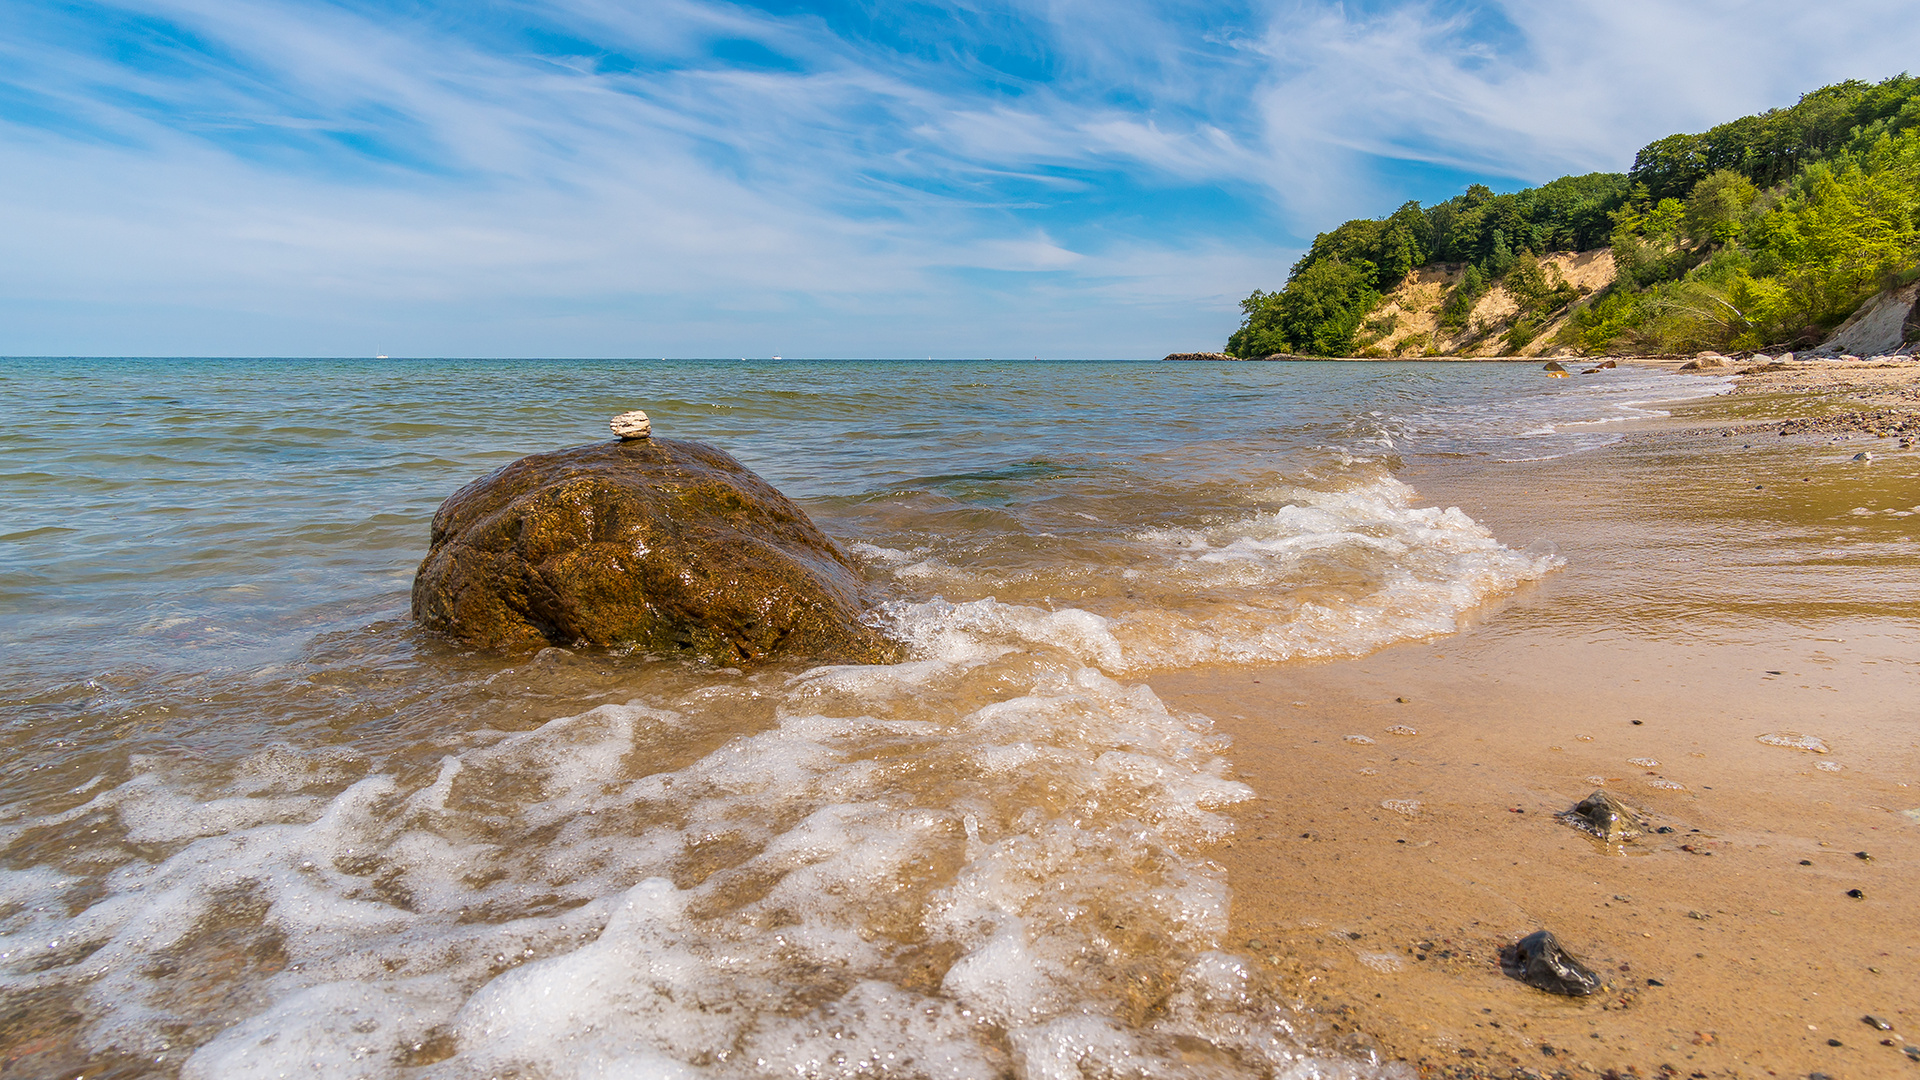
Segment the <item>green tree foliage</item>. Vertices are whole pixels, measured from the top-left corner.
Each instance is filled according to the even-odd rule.
[[[1443,329],[1458,330],[1466,326],[1474,306],[1487,289],[1487,282],[1484,273],[1476,266],[1469,265],[1462,278],[1448,295],[1439,315],[1439,324]]]
[[[1688,238],[1696,244],[1723,245],[1737,238],[1759,198],[1759,191],[1745,176],[1731,170],[1722,169],[1712,172],[1695,184],[1684,204],[1683,224]]]
[[[1920,263],[1920,124],[1890,132],[1883,126],[1873,138],[1808,165],[1786,183],[1762,193],[1732,170],[1717,170],[1698,180],[1683,204],[1669,198],[1650,208],[1642,196],[1619,213],[1613,248],[1619,274],[1613,291],[1576,314],[1563,339],[1591,350],[1638,348],[1666,350],[1814,343],[1879,288],[1912,277]]]
[[[1593,173],[1505,194],[1478,184],[1434,207],[1408,202],[1385,219],[1350,221],[1316,238],[1278,293],[1256,292],[1241,304],[1245,317],[1227,350],[1242,357],[1278,352],[1338,355],[1350,350],[1370,308],[1418,267],[1441,262],[1467,268],[1441,307],[1440,326],[1460,330],[1492,280],[1501,280],[1522,304],[1523,339],[1532,335],[1548,315],[1576,299],[1564,282],[1548,287],[1533,254],[1611,247],[1617,270],[1615,286],[1581,306],[1562,339],[1591,349],[1717,345],[1803,340],[1838,322],[1867,295],[1920,260],[1914,237],[1920,226],[1920,79],[1904,74],[1876,84],[1853,80],[1809,92],[1793,106],[1731,121],[1704,133],[1672,135],[1641,149],[1629,174]]]
[[[1920,79],[1904,74],[1873,84],[1853,79],[1807,93],[1793,106],[1735,120],[1702,134],[1677,134],[1657,141],[1640,150],[1629,175],[1634,183],[1646,186],[1654,199],[1685,197],[1698,182],[1719,169],[1736,172],[1764,188],[1788,181],[1805,166],[1850,148],[1860,149],[1863,136],[1869,145],[1880,136],[1920,125]]]
[[[1363,295],[1356,282],[1364,274],[1369,306],[1402,282],[1411,270],[1436,262],[1466,263],[1482,277],[1466,304],[1485,291],[1485,281],[1506,275],[1521,251],[1582,250],[1604,244],[1613,227],[1613,214],[1631,194],[1625,177],[1619,173],[1562,178],[1539,188],[1501,195],[1480,184],[1430,209],[1409,201],[1384,220],[1355,219],[1316,237],[1308,252],[1295,264],[1285,287],[1277,293],[1256,292],[1241,304],[1246,318],[1228,343],[1229,354],[1251,356],[1282,352],[1337,356],[1350,347],[1366,310],[1351,310]],[[1326,326],[1308,324],[1315,317],[1327,319]],[[1337,263],[1338,269],[1319,269]]]
[[[1368,262],[1347,263],[1335,257],[1299,266],[1284,290],[1274,293],[1256,292],[1241,304],[1245,317],[1242,327],[1228,340],[1228,355],[1251,357],[1282,353],[1328,356],[1350,355],[1357,330],[1381,296],[1374,286],[1378,271]]]

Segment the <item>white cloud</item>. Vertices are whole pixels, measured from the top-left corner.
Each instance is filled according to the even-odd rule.
[[[1864,4],[1845,16],[1758,5],[1683,8],[1630,2],[1496,9],[1499,37],[1473,11],[1414,4],[1363,15],[1344,5],[1285,5],[1238,15],[1136,2],[1068,0],[978,9],[969,17],[1030,36],[997,44],[1033,55],[992,74],[960,44],[943,56],[884,48],[813,16],[775,17],[714,2],[578,0],[546,9],[557,27],[584,40],[581,56],[543,54],[470,12],[411,7],[403,18],[293,0],[139,0],[139,13],[181,23],[210,45],[143,66],[53,35],[0,42],[0,56],[65,122],[0,125],[0,352],[581,354],[1138,355],[1218,345],[1237,320],[1236,297],[1279,283],[1299,249],[1274,229],[1263,202],[1307,235],[1350,215],[1388,212],[1406,195],[1378,171],[1381,157],[1530,179],[1623,165],[1635,146],[1670,131],[1701,128],[1840,77],[1888,75],[1916,41],[1892,3]],[[754,40],[794,70],[701,62],[715,38]],[[1186,196],[1212,198],[1209,210],[1179,210]]]

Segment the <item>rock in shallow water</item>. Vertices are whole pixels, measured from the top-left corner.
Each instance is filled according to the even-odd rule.
[[[790,500],[727,454],[710,446],[681,440],[630,439],[529,456],[469,484],[446,500],[434,517],[431,546],[413,582],[412,611],[417,621],[471,645],[486,648],[629,644],[651,652],[691,654],[727,666],[776,659],[876,662],[896,659],[899,649],[861,621],[860,583],[851,562]]]
[[[1603,979],[1565,951],[1550,932],[1543,929],[1524,937],[1502,958],[1509,974],[1534,987],[1553,993],[1569,996],[1587,996],[1601,988]]]

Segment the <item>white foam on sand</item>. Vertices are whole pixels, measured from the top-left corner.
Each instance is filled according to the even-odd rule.
[[[1510,550],[1458,508],[1417,507],[1414,489],[1392,477],[1381,476],[1333,490],[1291,486],[1252,494],[1263,509],[1212,524],[1142,528],[1109,559],[1127,568],[1085,567],[1084,574],[1117,573],[1140,600],[1099,615],[1072,608],[1047,609],[991,599],[892,604],[888,609],[897,633],[923,650],[939,651],[948,636],[957,634],[1008,644],[1040,641],[1069,650],[1083,662],[1114,674],[1210,663],[1247,663],[1366,653],[1392,643],[1454,632],[1463,614],[1564,564],[1556,554]],[[897,550],[869,549],[913,584],[939,583],[939,560],[915,561]],[[972,585],[975,574],[952,584]]]
[[[900,602],[889,613],[914,655],[901,665],[820,667],[779,686],[742,677],[682,699],[612,703],[519,732],[475,731],[433,767],[360,774],[338,749],[267,748],[228,770],[143,758],[132,777],[61,817],[96,827],[118,863],[92,882],[42,866],[0,873],[0,990],[68,994],[89,1018],[85,1044],[147,1059],[193,1080],[313,1075],[320,1077],[973,1077],[1192,1076],[1201,1046],[1208,1076],[1396,1077],[1398,1072],[1305,1049],[1283,1004],[1257,995],[1248,961],[1225,950],[1226,875],[1207,853],[1231,828],[1223,810],[1250,792],[1226,777],[1225,747],[1204,717],[1176,714],[1126,673],[1171,665],[1350,653],[1453,629],[1461,613],[1556,566],[1555,558],[1507,550],[1459,510],[1415,506],[1411,488],[1384,476],[1333,489],[1256,492],[1251,511],[1208,523],[1131,530],[1117,570],[1142,601],[1107,613],[978,599]],[[864,555],[903,574],[930,560],[874,549]]]
[[[1188,1076],[1194,1046],[1213,1046],[1208,1075],[1354,1077],[1398,1074],[1311,1053],[1295,1037],[1283,1006],[1254,996],[1247,961],[1220,951],[1227,918],[1226,877],[1205,851],[1230,830],[1222,810],[1249,792],[1227,778],[1222,744],[1203,717],[1173,715],[1147,687],[1124,685],[1078,659],[1111,647],[1086,613],[998,613],[962,605],[931,614],[915,661],[887,667],[821,667],[782,686],[742,692],[773,699],[773,716],[701,752],[686,747],[734,699],[610,704],[515,733],[483,731],[433,768],[367,775],[324,798],[294,792],[339,775],[336,759],[274,747],[212,787],[159,761],[85,804],[85,815],[141,845],[89,898],[49,869],[0,875],[0,990],[72,993],[90,1018],[85,1043],[145,1058],[193,1080],[316,1077],[975,1077]],[[222,965],[210,1005],[203,965]]]

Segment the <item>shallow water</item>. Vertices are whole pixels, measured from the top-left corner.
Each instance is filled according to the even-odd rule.
[[[182,1075],[847,1076],[1366,1075],[1373,1067],[1312,1051],[1224,945],[1226,880],[1205,853],[1244,794],[1206,717],[1173,714],[1137,679],[1158,669],[1357,653],[1451,630],[1459,616],[1556,567],[1551,551],[1513,551],[1460,511],[1427,506],[1393,473],[1411,462],[1551,457],[1599,445],[1650,402],[1723,386],[1629,370],[1549,381],[1528,365],[785,362],[16,360],[0,363],[0,635],[7,802],[0,817],[0,984],[15,1017],[0,1039],[49,1063]],[[636,406],[653,415],[656,433],[717,443],[804,504],[892,599],[881,616],[914,653],[899,666],[736,672],[596,651],[474,656],[419,633],[406,621],[407,591],[434,507],[456,487],[518,456],[604,437],[605,417]]]

